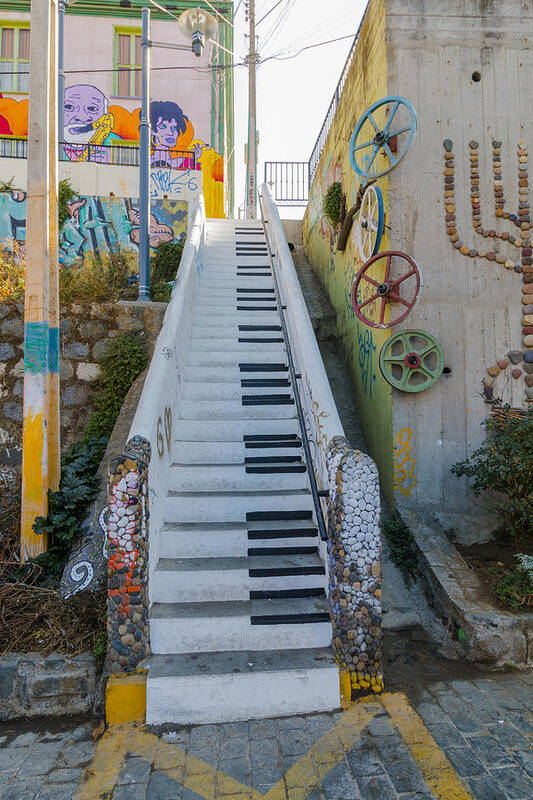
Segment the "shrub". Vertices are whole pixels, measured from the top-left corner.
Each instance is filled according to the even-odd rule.
[[[110,436],[126,395],[133,382],[146,366],[148,362],[143,341],[138,334],[124,333],[111,340],[111,344],[102,364],[102,372],[96,387],[95,404],[96,411],[89,421],[85,435],[86,439],[95,436]]]
[[[58,491],[48,493],[48,513],[46,518],[38,516],[32,529],[38,534],[48,534],[48,550],[31,561],[44,568],[40,582],[55,583],[59,578],[73,542],[79,532],[79,527],[85,516],[88,503],[96,496],[98,485],[96,479],[96,473],[107,443],[107,437],[88,437],[85,441],[74,444],[62,457],[60,487]]]
[[[150,294],[152,301],[157,302],[169,302],[172,291],[173,286],[173,282],[159,282],[155,283],[151,283],[150,290]]]
[[[339,223],[342,198],[343,194],[341,184],[338,182],[334,182],[329,187],[323,202],[323,209],[324,213],[333,226],[336,227]]]
[[[13,241],[13,244],[8,247],[5,243],[0,245],[0,303],[15,303],[24,300],[25,282],[25,265],[24,252],[22,247],[17,241]]]
[[[68,179],[59,180],[58,191],[58,229],[60,232],[64,224],[69,217],[70,216],[69,211],[68,203],[77,196],[77,192],[72,187]]]
[[[533,438],[533,409],[529,408],[523,416],[512,416],[504,414],[510,407],[503,407],[503,413],[497,419],[489,418],[482,423],[487,432],[487,439],[467,460],[455,464],[450,470],[458,477],[466,477],[471,479],[471,489],[476,496],[481,498],[480,504],[490,512],[502,518],[505,523],[507,533],[517,539],[520,535],[533,536],[533,485],[531,478],[533,471],[533,452],[531,445]]]
[[[533,606],[533,556],[520,553],[515,556],[520,562],[518,567],[510,572],[500,581],[495,590],[495,594],[502,603],[514,609],[524,606]]]
[[[176,277],[186,240],[182,239],[174,242],[164,242],[159,245],[151,261],[151,280],[154,284],[162,282],[173,281]]]
[[[105,255],[96,259],[92,258],[73,266],[61,268],[59,276],[60,298],[61,303],[115,302],[120,299],[127,299],[136,297],[137,289],[128,282],[129,275],[136,266],[136,254],[130,251],[125,252],[120,250]]]
[[[415,573],[417,565],[417,558],[413,546],[411,534],[409,529],[399,515],[396,515],[383,521],[383,532],[387,540],[390,552],[391,559],[395,565],[399,568],[403,575],[406,583],[409,587],[412,578]]]

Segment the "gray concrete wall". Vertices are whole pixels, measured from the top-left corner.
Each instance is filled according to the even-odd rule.
[[[529,49],[533,33],[533,4],[524,0],[386,0],[389,94],[409,98],[418,112],[419,132],[408,156],[390,175],[389,212],[391,248],[406,252],[418,262],[424,280],[419,303],[403,323],[391,329],[393,334],[402,329],[422,329],[435,335],[442,345],[451,374],[442,377],[434,387],[417,395],[393,391],[393,436],[408,429],[416,483],[409,496],[396,489],[395,498],[400,508],[434,513],[447,528],[456,528],[463,540],[474,541],[486,537],[491,523],[474,503],[465,484],[450,474],[450,465],[468,455],[484,437],[480,424],[490,409],[482,397],[482,382],[488,371],[511,350],[524,350],[521,311],[523,276],[485,258],[470,257],[455,249],[447,234],[444,201],[444,138],[454,140],[456,230],[468,248],[500,253],[520,264],[520,252],[505,242],[481,237],[472,226],[469,169],[469,141],[479,141],[479,184],[483,227],[520,236],[520,230],[505,219],[495,219],[491,140],[502,140],[503,181],[507,211],[518,213],[517,143],[523,139],[533,145],[533,50]],[[511,377],[512,363],[494,381],[494,396],[521,407],[525,400],[524,363],[520,378]],[[471,79],[475,70],[482,75],[478,83]]]

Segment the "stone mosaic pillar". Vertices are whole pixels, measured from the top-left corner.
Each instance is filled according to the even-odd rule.
[[[148,472],[151,450],[149,442],[142,437],[134,436],[127,444],[121,457],[111,462],[108,475],[109,482],[107,523],[108,585],[108,647],[106,667],[108,673],[133,672],[149,653],[148,602],[148,522],[149,518],[148,499]]]
[[[350,672],[352,695],[359,690],[381,691],[383,687],[382,666],[380,492],[378,471],[372,459],[359,451],[351,449],[345,437],[336,436],[331,440],[326,456],[329,484],[328,541],[330,610],[333,628],[333,646],[341,670]]]

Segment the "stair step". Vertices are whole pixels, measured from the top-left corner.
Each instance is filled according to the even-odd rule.
[[[181,386],[182,398],[188,400],[209,400],[224,401],[229,400],[242,401],[245,392],[247,387],[242,387],[242,381],[237,380],[232,382],[228,381],[221,382],[207,381],[194,381],[184,380]],[[256,387],[252,387],[258,395],[270,396],[273,387],[265,386],[260,386]]]
[[[272,590],[300,588],[324,588],[324,565],[317,554],[302,555],[256,556],[240,558],[196,558],[182,559],[160,558],[153,575],[151,596],[154,602],[173,603],[182,603],[187,602],[198,603],[248,599],[252,590]]]
[[[279,491],[272,492],[216,493],[173,492],[169,493],[166,500],[165,521],[170,522],[188,523],[193,522],[237,522],[278,519],[312,519],[313,500],[309,490]],[[279,512],[280,506],[290,510]]]
[[[307,555],[319,552],[316,546],[303,546],[286,546],[270,547],[266,546],[260,547],[249,547],[247,551],[247,556],[267,556],[290,555]]]
[[[188,355],[186,363],[190,366],[226,366],[233,367],[240,366],[241,371],[286,371],[287,367],[284,363],[280,363],[280,350],[273,349],[261,352],[260,357],[261,361],[257,361],[257,353],[247,348],[243,348],[238,352],[200,352]],[[251,365],[254,369],[243,369],[241,365]]]
[[[265,447],[276,447],[276,442],[281,441],[280,437],[285,435],[292,437],[282,442],[282,447],[300,447],[298,424],[296,418],[286,419],[272,419],[220,420],[190,419],[184,420],[179,418],[173,422],[173,434],[176,440],[211,442],[236,442],[245,444],[245,449],[255,449],[261,447],[261,442],[265,441]],[[269,435],[273,436],[272,441],[266,441],[265,437]],[[249,436],[258,436],[258,440],[250,440]]]
[[[257,403],[253,404],[243,405],[242,401],[231,400],[218,402],[214,400],[184,400],[179,404],[182,419],[240,420],[251,419],[273,419],[294,417],[294,404],[276,404],[271,401],[266,405]]]
[[[168,469],[168,481],[167,485],[170,492],[178,491],[183,492],[189,491],[196,492],[237,492],[256,491],[295,490],[307,488],[307,477],[304,470],[293,471],[290,475],[285,474],[288,468],[282,469],[280,466],[276,472],[253,472],[242,464],[236,465],[220,464],[214,465],[198,464],[176,465],[172,464]]]
[[[316,537],[316,530],[310,529],[310,535],[306,530],[274,531],[275,536],[264,536],[261,531],[249,531],[244,523],[225,523],[215,522],[211,523],[183,524],[167,523],[162,528],[162,550],[167,558],[196,558],[200,552],[204,558],[216,558],[220,557],[243,558],[249,555],[250,546],[276,549],[286,547],[308,547]]]
[[[150,614],[150,638],[153,653],[198,653],[225,650],[262,650],[274,648],[285,649],[328,646],[331,640],[331,626],[328,602],[325,597],[306,597],[308,598],[270,599],[193,603],[153,603]]]
[[[282,650],[275,648],[271,651],[216,652],[205,654],[161,655],[151,657],[147,683],[147,725],[170,723],[188,725],[254,719],[333,710],[340,706],[340,695],[337,665],[329,648]]]
[[[214,340],[210,338],[198,338],[196,337],[191,339],[189,353],[208,353],[218,357],[218,353],[235,353],[236,360],[243,351],[261,353],[261,357],[264,351],[264,342],[260,340],[244,340],[250,342],[255,342],[250,344],[246,348],[242,346],[240,339],[234,338],[220,338]],[[286,353],[286,349],[282,339],[272,340],[276,344],[271,344],[268,350],[269,353],[277,354],[278,359]]]
[[[273,463],[268,465],[245,466],[245,470],[247,474],[255,474],[264,475],[269,474],[273,475],[284,474],[301,474],[306,473],[307,469],[306,464],[294,464],[290,465],[284,464],[277,464]]]
[[[172,455],[173,463],[177,465],[194,464],[239,464],[254,463],[255,457],[260,459],[257,463],[270,463],[268,462],[261,459],[273,459],[273,463],[297,463],[301,461],[301,455],[294,448],[273,448],[268,450],[260,449],[261,456],[251,457],[250,454],[253,450],[248,449],[243,442],[215,442],[181,441],[174,444]]]

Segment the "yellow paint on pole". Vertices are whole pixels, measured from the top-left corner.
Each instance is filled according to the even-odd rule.
[[[392,723],[396,728],[409,749],[412,756],[435,797],[439,800],[471,800],[473,796],[467,791],[459,779],[452,765],[433,738],[418,715],[410,705],[404,694],[383,694],[381,700],[390,717]]]
[[[107,682],[106,689],[106,717],[108,725],[121,725],[128,722],[144,722],[146,715],[146,689],[147,673],[128,673],[121,675],[111,675]]]
[[[47,505],[47,487],[45,468],[47,455],[46,450],[45,419],[42,411],[34,415],[30,409],[24,418],[23,435],[22,487],[23,503],[21,513],[21,561],[24,562],[28,559],[36,556],[45,551],[47,547],[46,535],[36,535],[32,527],[36,517],[45,513]],[[35,376],[26,376],[25,381],[25,394],[28,388],[27,383]]]

